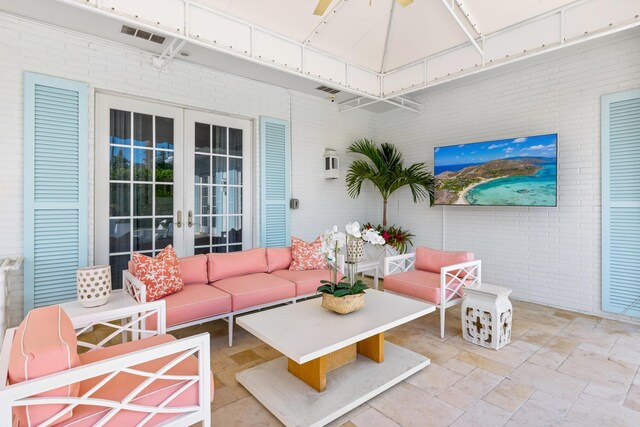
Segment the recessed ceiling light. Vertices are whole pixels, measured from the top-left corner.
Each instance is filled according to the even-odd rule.
[[[180,56],[184,57],[188,57],[192,54],[190,52],[185,50],[181,50],[179,53]]]

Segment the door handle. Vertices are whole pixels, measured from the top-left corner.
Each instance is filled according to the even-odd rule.
[[[188,218],[187,223],[189,228],[192,228],[193,226],[193,214],[192,210],[189,210],[188,213]]]
[[[182,212],[183,211],[179,210],[177,212],[177,219],[176,226],[179,228],[183,227],[182,226]]]

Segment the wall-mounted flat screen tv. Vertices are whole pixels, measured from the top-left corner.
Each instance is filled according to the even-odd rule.
[[[525,206],[557,206],[557,134],[547,134],[534,136],[439,147],[434,148],[435,199],[437,205]]]

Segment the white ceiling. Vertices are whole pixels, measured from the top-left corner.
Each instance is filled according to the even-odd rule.
[[[173,42],[186,41],[184,48],[193,52],[188,61],[213,67],[231,73],[326,97],[325,93],[316,91],[315,87],[322,84],[341,89],[337,102],[343,101],[355,95],[370,100],[387,103],[415,91],[533,55],[640,25],[640,0],[416,0],[405,8],[392,0],[333,0],[322,18],[312,14],[318,0],[0,0],[0,10],[125,44],[157,54]],[[168,41],[162,46],[120,34],[119,30],[123,23],[165,35]]]

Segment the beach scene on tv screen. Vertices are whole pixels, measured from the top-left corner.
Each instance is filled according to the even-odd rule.
[[[535,206],[555,206],[557,186],[557,134],[544,135],[449,146],[435,148],[434,153],[435,196],[437,205]]]

